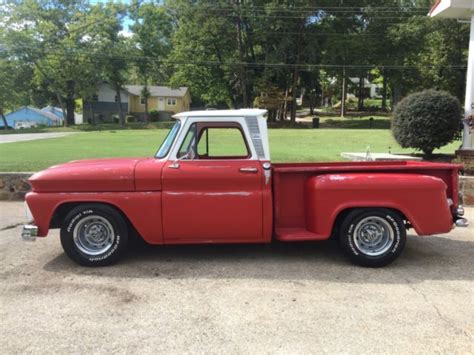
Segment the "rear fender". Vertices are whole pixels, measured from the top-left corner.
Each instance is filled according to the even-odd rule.
[[[453,227],[452,217],[446,194],[447,186],[441,179],[427,175],[413,174],[389,174],[385,173],[375,174],[354,173],[350,174],[330,174],[311,177],[306,181],[305,190],[305,216],[306,228],[311,232],[321,235],[330,236],[334,224],[338,215],[345,210],[353,208],[389,208],[400,211],[408,220],[419,235],[426,235],[449,232]]]

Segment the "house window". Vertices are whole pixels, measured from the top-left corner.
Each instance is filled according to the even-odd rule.
[[[141,105],[145,105],[145,97],[141,96],[140,97],[140,103]]]
[[[95,95],[92,95],[92,100],[93,102],[97,102],[99,99],[97,94],[93,94]]]
[[[174,98],[167,98],[167,105],[170,106],[176,106],[176,99]]]

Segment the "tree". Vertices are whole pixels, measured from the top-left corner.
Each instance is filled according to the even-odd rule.
[[[210,14],[222,13],[218,9],[225,2],[200,1],[192,5],[187,1],[175,1],[167,7],[172,15],[175,23],[175,30],[172,40],[173,47],[168,60],[173,72],[170,81],[171,86],[188,86],[193,94],[200,100],[212,106],[218,106],[237,107],[238,99],[236,91],[238,84],[237,66],[228,63],[237,62],[236,51],[237,46],[236,41],[235,26],[233,26],[229,16],[210,16]],[[228,15],[228,8],[225,8],[225,15]]]
[[[425,158],[430,158],[434,149],[439,148],[451,142],[455,139],[460,137],[460,128],[462,124],[461,106],[457,98],[444,91],[427,90],[410,95],[400,101],[394,113],[392,125],[392,131],[393,135],[397,141],[402,147],[407,148],[411,147],[423,151]]]
[[[173,29],[171,19],[164,7],[149,3],[135,3],[129,15],[135,22],[131,28],[134,34],[132,40],[136,54],[139,58],[135,63],[140,83],[144,85],[142,96],[145,100],[145,122],[148,122],[149,111],[148,108],[148,97],[150,96],[147,83],[152,82],[157,83],[164,82],[169,78],[162,63],[166,60],[171,48],[171,36]]]
[[[413,17],[402,23],[392,26],[390,30],[391,40],[397,51],[394,55],[394,59],[401,68],[397,71],[391,70],[390,80],[395,101],[409,93],[429,88],[448,91],[462,101],[464,96],[465,80],[465,72],[467,64],[467,56],[465,52],[469,41],[469,26],[452,19],[433,19],[425,17]]]
[[[8,126],[5,115],[5,110],[13,109],[19,106],[28,105],[30,100],[29,93],[31,89],[30,80],[32,73],[31,67],[21,66],[17,62],[7,59],[5,53],[0,53],[0,114],[4,127]]]
[[[89,41],[94,47],[93,56],[101,72],[102,79],[109,83],[116,93],[116,99],[117,109],[119,113],[119,125],[125,126],[125,117],[122,102],[122,92],[127,79],[130,60],[129,53],[132,52],[132,46],[130,42],[121,35],[122,27],[121,20],[127,10],[122,4],[107,3],[106,5],[98,4],[91,9],[91,16],[95,24],[93,36]]]
[[[67,2],[57,0],[41,1],[26,1],[17,3],[12,7],[6,22],[11,30],[7,32],[6,40],[9,51],[16,60],[34,68],[33,78],[36,85],[51,91],[55,94],[57,103],[62,107],[65,125],[74,124],[75,100],[79,97],[78,93],[95,84],[93,80],[96,67],[91,61],[89,54],[91,50],[90,43],[87,39],[90,35],[85,31],[90,29],[86,22],[89,6],[86,2],[81,1]]]

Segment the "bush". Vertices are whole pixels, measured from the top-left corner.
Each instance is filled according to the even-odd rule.
[[[136,120],[135,116],[131,115],[126,115],[125,118],[125,122],[127,123],[131,123],[136,122]]]
[[[427,90],[410,95],[400,101],[395,110],[392,125],[392,134],[399,144],[404,148],[413,148],[423,151],[425,158],[429,158],[435,148],[439,148],[447,144],[460,137],[460,129],[462,125],[461,107],[459,102],[455,97],[444,91]]]
[[[159,119],[159,112],[155,109],[153,109],[149,111],[149,121],[152,122],[157,122]]]

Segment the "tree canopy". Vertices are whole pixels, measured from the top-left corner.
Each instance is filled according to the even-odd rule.
[[[133,1],[129,4],[99,3],[54,0],[40,1],[25,0],[0,5],[0,108],[7,110],[29,103],[46,102],[63,107],[67,123],[73,123],[76,98],[90,99],[101,81],[107,81],[119,94],[125,84],[189,86],[195,107],[267,107],[272,111],[270,119],[295,119],[297,97],[304,93],[311,109],[329,100],[341,101],[350,86],[359,94],[358,110],[365,109],[362,92],[364,79],[382,83],[382,106],[392,106],[409,93],[430,88],[447,91],[461,100],[464,93],[464,81],[467,63],[468,25],[452,20],[427,18],[430,2],[381,0],[376,2],[349,0],[336,4],[330,1],[248,0],[219,0]],[[358,78],[356,85],[347,78]],[[122,112],[119,121],[125,123]]]

